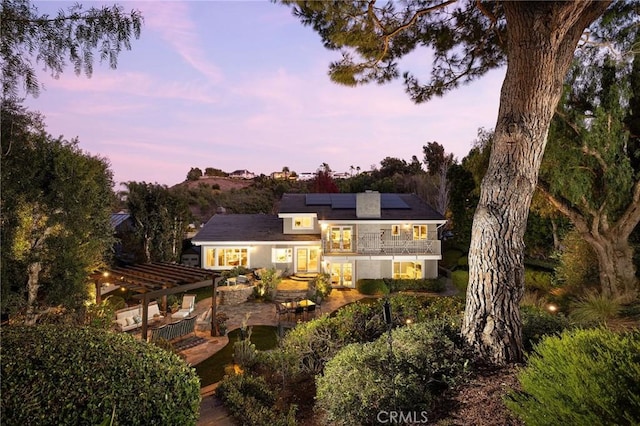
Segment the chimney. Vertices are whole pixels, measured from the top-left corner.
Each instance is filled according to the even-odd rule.
[[[356,193],[356,218],[381,218],[381,208],[380,193],[376,191],[366,191],[365,193]]]

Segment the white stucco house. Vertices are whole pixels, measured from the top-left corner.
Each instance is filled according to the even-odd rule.
[[[436,278],[438,274],[438,262],[441,258],[441,246],[437,230],[446,223],[446,219],[416,195],[368,191],[363,193],[341,193],[283,194],[278,214],[215,214],[191,241],[201,248],[201,267],[216,270],[226,270],[240,265],[249,268],[274,267],[293,273],[330,273],[334,287],[354,287],[357,280],[363,278]]]

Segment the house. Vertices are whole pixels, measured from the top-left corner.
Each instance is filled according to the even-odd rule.
[[[283,194],[278,215],[252,214],[214,215],[191,241],[202,248],[201,267],[218,270],[230,269],[236,266],[244,266],[248,268],[274,267],[293,273],[330,273],[334,287],[354,287],[357,280],[363,278],[436,278],[438,273],[437,261],[441,259],[441,247],[437,230],[446,223],[446,219],[414,194],[381,193],[370,191],[356,194]]]
[[[135,224],[133,219],[129,213],[122,211],[110,215],[110,223],[116,241],[114,244],[113,249],[116,260],[126,263],[135,261],[136,254]]]
[[[201,253],[201,247],[197,246],[192,246],[182,252],[181,257],[181,264],[186,266],[199,267],[201,262],[200,263]]]
[[[236,170],[229,174],[230,179],[231,178],[240,179],[251,179],[255,178],[255,174],[245,169],[243,170]]]

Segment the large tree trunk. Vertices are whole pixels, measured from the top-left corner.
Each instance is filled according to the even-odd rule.
[[[605,10],[610,2],[504,2],[507,21],[507,49],[508,65],[501,93],[500,105],[488,170],[482,182],[480,199],[474,218],[469,256],[469,282],[462,334],[484,361],[499,365],[521,361],[523,356],[521,323],[519,306],[524,290],[524,236],[529,209],[546,143],[547,134],[552,117],[562,92],[563,82],[575,49],[583,30]]]
[[[627,239],[623,238],[616,234],[612,233],[600,234],[597,236],[588,233],[580,235],[590,244],[597,256],[601,289],[603,294],[614,297],[625,296],[634,296],[637,290],[637,284],[636,271],[633,262],[633,250]]]

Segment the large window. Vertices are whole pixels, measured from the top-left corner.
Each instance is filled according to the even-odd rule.
[[[238,266],[248,267],[248,248],[243,248],[239,247],[237,248],[226,248],[208,249],[206,252],[206,266],[213,268],[232,268]]]
[[[423,278],[422,262],[393,262],[393,279],[419,279]]]
[[[291,263],[293,258],[292,248],[273,248],[272,251],[272,262],[277,263]]]
[[[313,217],[307,216],[301,216],[299,217],[294,217],[293,220],[293,229],[313,229]]]

